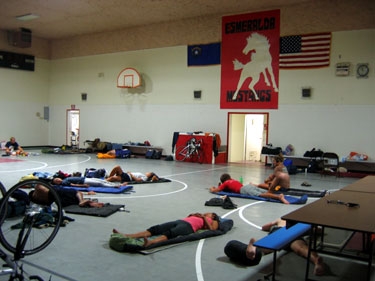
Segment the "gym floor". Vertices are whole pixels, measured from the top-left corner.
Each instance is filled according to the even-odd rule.
[[[140,157],[128,159],[97,159],[95,154],[45,154],[35,149],[35,154],[28,157],[2,157],[0,164],[0,180],[8,190],[23,176],[38,171],[54,173],[60,170],[69,173],[78,171],[83,173],[86,168],[104,168],[109,172],[116,165],[120,165],[124,171],[143,172],[153,171],[161,177],[170,179],[171,182],[164,183],[135,185],[132,192],[125,194],[107,194],[85,195],[85,197],[96,198],[100,202],[125,205],[125,211],[120,211],[106,218],[66,214],[75,220],[65,227],[61,227],[56,237],[46,249],[23,259],[25,271],[36,274],[47,280],[57,281],[61,280],[82,281],[105,280],[122,280],[133,281],[160,280],[209,281],[226,280],[237,281],[264,280],[264,276],[272,270],[272,254],[264,256],[259,265],[252,267],[239,266],[230,262],[222,250],[229,240],[239,240],[247,243],[251,237],[258,239],[268,234],[260,230],[261,226],[302,206],[300,205],[289,205],[245,199],[233,198],[234,203],[239,207],[234,210],[226,210],[220,207],[208,207],[204,205],[206,201],[216,196],[208,192],[208,188],[218,184],[221,173],[228,173],[237,179],[242,176],[245,182],[260,183],[272,172],[272,168],[260,163],[233,163],[212,165],[159,160],[151,160]],[[224,235],[186,243],[148,255],[124,253],[120,253],[110,249],[108,243],[113,227],[125,233],[132,233],[144,230],[152,225],[182,218],[193,212],[215,212],[223,217],[233,219],[234,225],[231,231]],[[367,265],[362,262],[322,255],[327,267],[325,276],[313,276],[311,267],[310,278],[317,280],[365,280]],[[305,188],[309,190],[337,190],[359,179],[356,178],[339,178],[314,174],[299,173],[291,176],[291,186],[295,188]],[[278,253],[277,280],[294,281],[304,280],[306,260],[293,253],[282,251]],[[342,232],[329,238],[334,241],[347,234]],[[312,185],[309,187],[300,186],[305,180]],[[9,276],[0,276],[0,280],[8,280]],[[375,280],[374,265],[371,280]],[[307,204],[317,199],[309,198]]]

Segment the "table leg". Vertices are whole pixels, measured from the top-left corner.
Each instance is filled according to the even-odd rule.
[[[367,280],[370,281],[371,275],[372,262],[373,252],[374,243],[375,242],[371,241],[371,233],[366,233],[367,239],[367,249],[369,257],[368,265],[367,276]]]
[[[307,281],[309,280],[308,276],[309,274],[309,270],[311,254],[314,237],[314,234],[316,230],[315,228],[317,227],[313,226],[310,229],[310,236],[308,248],[308,254],[306,260],[306,268],[305,277],[305,281]]]

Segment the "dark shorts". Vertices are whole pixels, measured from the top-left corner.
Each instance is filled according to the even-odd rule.
[[[177,221],[173,221],[153,226],[148,229],[147,230],[153,235],[151,236],[158,235],[164,235],[169,239],[177,237],[183,235],[188,235],[194,233],[193,229],[189,223],[182,220],[175,220]]]
[[[123,172],[121,175],[121,181],[122,183],[127,182],[133,181],[132,180],[131,178],[128,174],[128,173]]]
[[[63,208],[64,207],[71,205],[77,205],[79,204],[79,200],[77,196],[77,191],[73,189],[63,188],[58,187],[54,187],[54,189],[59,197]]]

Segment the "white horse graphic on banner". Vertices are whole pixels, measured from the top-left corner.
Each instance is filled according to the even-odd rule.
[[[243,64],[236,59],[233,62],[234,66],[234,70],[238,70],[242,69],[241,75],[235,92],[232,99],[236,101],[239,90],[247,78],[251,78],[248,88],[252,91],[257,101],[259,98],[254,88],[254,87],[258,82],[262,73],[264,77],[266,85],[271,86],[266,70],[268,71],[270,77],[272,82],[272,86],[276,92],[278,92],[278,88],[276,84],[274,74],[272,68],[272,57],[270,53],[270,44],[268,38],[264,36],[257,33],[252,33],[247,39],[247,43],[246,47],[241,51],[246,55],[250,54],[250,60],[247,64]]]

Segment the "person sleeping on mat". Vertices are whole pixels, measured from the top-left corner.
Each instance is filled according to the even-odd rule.
[[[73,205],[78,205],[81,207],[93,207],[100,208],[104,206],[104,203],[95,202],[90,200],[84,199],[82,192],[71,189],[53,186],[54,189],[59,197],[60,201],[61,201],[62,207]],[[35,186],[35,189],[29,192],[29,197],[31,201],[37,204],[50,205],[54,202],[54,197],[50,195],[48,188],[39,184]]]
[[[193,213],[182,219],[177,220],[164,223],[152,226],[144,231],[132,234],[124,234],[120,232],[116,229],[113,229],[113,233],[117,233],[121,234],[125,237],[134,238],[144,238],[144,247],[148,247],[151,245],[184,235],[188,235],[196,232],[203,229],[213,230],[217,230],[219,227],[219,216],[215,213]],[[161,235],[155,239],[149,240],[148,238],[157,235]]]
[[[82,187],[111,187],[111,188],[115,187],[117,188],[121,186],[126,185],[118,182],[114,183],[106,180],[96,178],[78,177],[68,177],[64,179],[59,178],[55,178],[52,180],[52,184],[55,185],[61,186]]]
[[[111,182],[120,182],[125,185],[129,182],[144,182],[148,181],[151,182],[155,182],[159,180],[159,177],[153,172],[146,172],[145,174],[138,172],[124,172],[120,166],[115,166],[111,171],[109,175],[106,179],[106,181]]]
[[[267,198],[278,200],[285,204],[290,204],[285,198],[283,194],[275,194],[270,191],[256,186],[251,184],[244,185],[238,181],[234,179],[232,179],[230,175],[226,173],[221,175],[220,180],[221,184],[217,187],[210,187],[210,192],[215,193],[223,191],[236,193]]]

